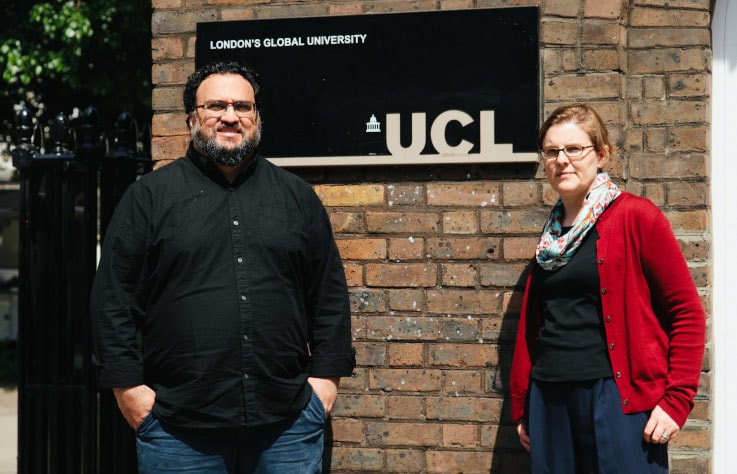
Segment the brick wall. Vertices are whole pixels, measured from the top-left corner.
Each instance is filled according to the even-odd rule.
[[[506,388],[524,269],[555,196],[537,165],[462,165],[450,167],[403,167],[293,170],[312,183],[330,212],[350,286],[354,337],[359,365],[353,377],[344,380],[330,430],[332,472],[523,473],[528,463],[510,419]],[[602,114],[620,150],[608,166],[609,173],[630,192],[647,197],[663,209],[673,225],[710,315],[711,255],[708,166],[710,118],[710,0],[541,0],[331,0],[153,0],[153,151],[161,165],[183,154],[188,139],[181,102],[183,84],[194,65],[195,26],[198,21],[231,20],[540,5],[542,118],[559,104],[577,100],[593,103]],[[672,472],[710,472],[711,433],[710,429],[711,361],[708,345],[697,403],[687,425],[671,447]]]

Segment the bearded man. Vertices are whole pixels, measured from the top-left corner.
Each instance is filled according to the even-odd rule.
[[[349,376],[356,364],[350,331],[350,312],[344,271],[325,210],[310,184],[270,163],[257,152],[262,132],[258,104],[259,87],[254,71],[234,61],[206,65],[190,75],[182,97],[192,140],[185,156],[141,178],[127,189],[106,232],[91,297],[92,319],[99,387],[112,388],[123,416],[136,432],[139,472],[282,473],[321,473],[325,422],[336,401],[340,377]]]

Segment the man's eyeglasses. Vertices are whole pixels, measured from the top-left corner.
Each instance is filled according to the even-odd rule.
[[[196,108],[203,108],[206,112],[207,116],[212,117],[219,117],[225,114],[229,106],[232,106],[236,115],[241,118],[252,117],[256,114],[256,104],[249,101],[225,102],[227,101],[208,101],[201,105],[197,105]]]
[[[589,148],[596,148],[592,145],[588,146],[573,145],[569,145],[562,148],[549,148],[538,151],[542,158],[546,160],[552,160],[557,159],[561,150],[569,158],[575,158],[583,156],[585,150]]]

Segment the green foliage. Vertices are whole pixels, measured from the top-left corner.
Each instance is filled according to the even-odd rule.
[[[28,15],[28,21],[25,25],[29,33],[37,33],[37,42],[22,41],[18,38],[7,38],[0,45],[0,52],[4,59],[2,78],[10,86],[21,84],[28,87],[35,80],[41,80],[44,76],[50,78],[61,78],[65,83],[73,78],[73,72],[78,68],[84,45],[93,35],[91,20],[86,17],[82,8],[77,8],[72,0],[59,5],[44,3],[33,5]]]
[[[4,19],[4,26],[0,31],[0,120],[5,135],[9,134],[19,104],[29,107],[39,119],[47,120],[59,113],[72,114],[75,107],[82,110],[91,105],[97,109],[104,124],[111,124],[122,111],[131,112],[138,121],[149,121],[151,116],[150,42],[151,0],[0,0],[0,18]]]

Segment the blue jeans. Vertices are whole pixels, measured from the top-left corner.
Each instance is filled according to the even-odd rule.
[[[308,405],[295,417],[276,424],[250,428],[212,429],[197,430],[176,428],[162,423],[150,413],[138,427],[136,434],[139,474],[174,473],[273,474],[292,474],[296,473],[317,474],[322,472],[324,429],[326,415],[323,405],[314,391]]]

